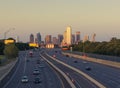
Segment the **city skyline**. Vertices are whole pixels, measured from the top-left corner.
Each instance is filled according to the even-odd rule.
[[[11,28],[15,28],[15,30],[13,30],[8,33],[7,32],[6,38],[11,37],[19,36],[20,41],[27,42],[29,41],[29,37],[28,37],[30,33],[36,34],[36,33],[40,32],[43,37],[43,38],[48,34],[55,36],[57,36],[57,34],[63,34],[66,27],[70,25],[72,28],[73,34],[76,30],[81,32],[81,40],[86,34],[90,35],[94,33],[96,33],[96,41],[108,41],[113,37],[115,37],[120,38],[120,24],[119,26],[120,20],[120,9],[119,11],[120,6],[119,5],[120,1],[118,0],[112,1],[114,0],[75,0],[77,1],[69,0],[62,0],[58,1],[54,0],[50,1],[50,0],[45,1],[33,0],[19,0],[21,1],[13,0],[7,1],[3,0],[5,1],[0,1],[0,13],[1,11],[0,20],[0,39],[3,39],[4,37],[5,32]]]

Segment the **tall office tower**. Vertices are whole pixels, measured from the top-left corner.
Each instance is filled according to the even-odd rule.
[[[52,40],[53,44],[59,45],[58,44],[58,39],[55,37],[53,37],[53,42]]]
[[[32,33],[30,36],[30,43],[34,43],[34,35]]]
[[[72,44],[72,30],[70,26],[68,26],[66,30],[66,38],[67,36],[66,41],[69,46],[70,45]]]
[[[39,45],[41,42],[41,34],[39,33],[37,33],[37,41]]]
[[[58,35],[58,44],[60,45],[61,44],[63,39],[63,35],[59,34]]]
[[[19,42],[19,36],[16,36],[16,42]]]
[[[63,35],[63,39],[62,43],[65,44],[67,43],[67,32],[65,31]]]
[[[51,40],[51,35],[46,35],[45,40],[46,45],[47,44],[52,43]]]
[[[91,42],[95,42],[95,39],[96,35],[97,34],[93,33],[91,38]]]
[[[84,42],[89,41],[89,36],[87,35],[85,35],[83,41]]]
[[[72,44],[75,44],[75,34],[72,34]]]
[[[67,44],[68,46],[72,44],[72,30],[70,26],[69,25],[63,35],[64,39],[63,37],[62,45]]]
[[[76,34],[76,43],[80,42],[80,31],[77,31]]]

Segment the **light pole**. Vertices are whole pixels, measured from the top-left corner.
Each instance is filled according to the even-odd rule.
[[[14,28],[7,30],[4,34],[4,39],[6,39],[6,37],[7,33],[11,31],[11,30],[15,30],[15,28]]]

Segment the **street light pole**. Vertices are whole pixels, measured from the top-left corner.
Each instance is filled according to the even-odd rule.
[[[7,33],[11,31],[11,30],[15,30],[15,28],[14,28],[7,30],[4,34],[4,39],[6,39],[6,37]]]

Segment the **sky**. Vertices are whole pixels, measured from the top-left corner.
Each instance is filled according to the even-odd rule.
[[[48,35],[56,36],[59,34],[63,34],[66,29],[67,25],[72,27],[72,31],[73,35],[76,31],[81,31],[81,39],[83,39],[83,36],[87,34],[87,35],[91,36],[94,33],[96,33],[96,41],[109,41],[112,37],[116,37],[120,39],[120,0],[0,0],[0,39],[3,39],[5,34],[8,30],[10,30],[6,35],[7,38],[10,37],[16,38],[14,37],[19,36],[20,40],[20,41],[27,42],[29,41],[29,37],[31,33],[35,35],[36,37],[36,33],[40,32],[42,36],[42,39],[44,39],[45,35],[50,34]],[[16,30],[11,30],[14,29]]]

